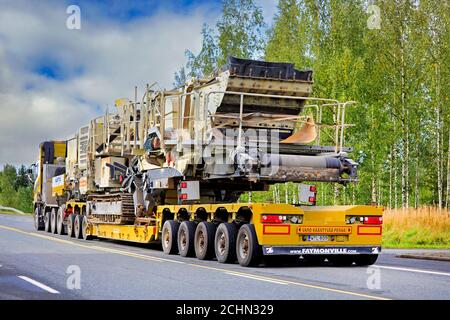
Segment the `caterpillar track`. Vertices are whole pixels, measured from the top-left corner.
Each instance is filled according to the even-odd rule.
[[[103,223],[120,225],[134,223],[136,218],[135,214],[133,198],[132,194],[126,193],[118,193],[114,194],[95,194],[88,196],[87,203],[90,210],[88,216],[90,222],[95,223]]]

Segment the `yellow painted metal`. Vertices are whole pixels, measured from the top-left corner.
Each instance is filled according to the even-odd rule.
[[[92,224],[90,229],[91,231],[91,235],[96,236],[101,238],[105,238],[117,240],[128,241],[142,243],[149,243],[157,239],[157,226],[146,226],[124,225],[102,224]]]
[[[59,157],[64,158],[66,157],[66,142],[64,141],[54,141],[54,153],[55,159],[57,158]],[[55,160],[55,164],[56,164],[56,160]]]
[[[375,232],[358,233],[358,227],[361,224],[346,224],[346,215],[373,216],[382,216],[383,212],[382,207],[356,205],[354,206],[300,207],[295,207],[303,213],[303,224],[292,224],[288,234],[283,234],[275,235],[264,232],[264,225],[255,220],[255,211],[253,211],[253,219],[258,239],[259,244],[264,245],[303,245],[326,246],[353,246],[376,245],[381,245],[381,234],[375,234]],[[312,242],[307,240],[307,235],[327,235],[330,241]],[[289,214],[279,207],[274,207],[271,213],[278,214]],[[311,232],[299,232],[300,225],[303,231],[311,230]],[[377,226],[377,230],[381,230]],[[371,227],[370,231],[373,231]]]

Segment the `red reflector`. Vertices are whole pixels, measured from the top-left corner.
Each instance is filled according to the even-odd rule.
[[[283,221],[282,216],[272,215],[262,215],[261,218],[261,222],[264,223],[282,223]]]
[[[180,199],[185,200],[187,199],[187,194],[181,194],[180,197]]]
[[[382,224],[382,217],[365,217],[364,220],[364,224]]]
[[[317,190],[316,186],[310,186],[310,192],[316,192]]]
[[[187,188],[187,182],[181,182],[181,188]]]
[[[315,197],[309,197],[308,201],[311,202],[315,202],[316,201]]]

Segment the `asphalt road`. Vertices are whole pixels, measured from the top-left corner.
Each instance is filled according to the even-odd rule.
[[[165,299],[213,299],[230,300],[253,299],[425,299],[450,299],[450,262],[396,258],[397,250],[385,250],[373,267],[355,267],[309,266],[302,264],[272,267],[241,268],[238,264],[226,265],[213,261],[201,261],[195,258],[185,258],[165,255],[159,248],[105,240],[86,241],[35,231],[31,216],[0,215],[0,299]]]

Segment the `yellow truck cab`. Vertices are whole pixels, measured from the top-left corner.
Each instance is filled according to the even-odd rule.
[[[33,174],[35,178],[33,198],[34,202],[35,222],[36,229],[50,231],[50,217],[53,211],[58,210],[59,205],[58,202],[59,196],[64,188],[65,159],[66,155],[66,141],[47,141],[40,144],[37,162],[33,166],[34,170]]]

